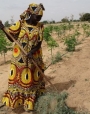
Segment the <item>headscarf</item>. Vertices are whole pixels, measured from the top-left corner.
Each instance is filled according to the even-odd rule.
[[[37,4],[33,3],[31,5],[30,3],[28,9],[23,12],[20,16],[21,19],[28,19],[29,18],[31,14],[39,15],[43,16],[43,10],[45,10],[43,6],[43,4],[39,3],[41,4]]]

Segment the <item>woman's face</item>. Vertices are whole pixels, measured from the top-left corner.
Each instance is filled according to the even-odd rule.
[[[32,16],[32,20],[36,22],[39,22],[41,20],[42,16],[43,15],[38,15],[32,14],[34,15],[30,15]]]

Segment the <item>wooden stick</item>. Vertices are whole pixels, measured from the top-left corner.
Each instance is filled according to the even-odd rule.
[[[18,45],[25,55],[27,55],[27,54],[20,44],[19,44],[17,40],[15,40],[13,36],[9,33],[5,27],[4,26],[3,30],[14,42]],[[57,89],[48,79],[44,74],[37,64],[36,63],[32,57],[32,61],[33,63],[41,74],[46,80],[47,81],[48,81],[53,88],[57,91]]]

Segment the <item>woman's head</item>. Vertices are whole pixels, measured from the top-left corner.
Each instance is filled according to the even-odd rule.
[[[32,22],[39,22],[41,20],[42,16],[42,15],[31,14],[31,18]]]
[[[34,3],[30,4],[27,10],[20,15],[20,18],[23,19],[29,19],[30,17],[35,21],[40,21],[43,15],[43,10],[45,10],[43,5],[41,4],[37,4]]]

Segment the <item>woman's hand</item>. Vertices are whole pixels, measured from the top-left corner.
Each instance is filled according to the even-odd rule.
[[[0,29],[3,29],[4,27],[4,26],[1,20],[0,21]]]
[[[31,59],[33,58],[33,54],[39,50],[41,46],[41,43],[43,42],[39,42],[36,46],[32,47],[32,48],[27,55],[28,58]]]
[[[33,56],[31,52],[30,51],[27,55],[28,58],[31,59],[33,58]]]

